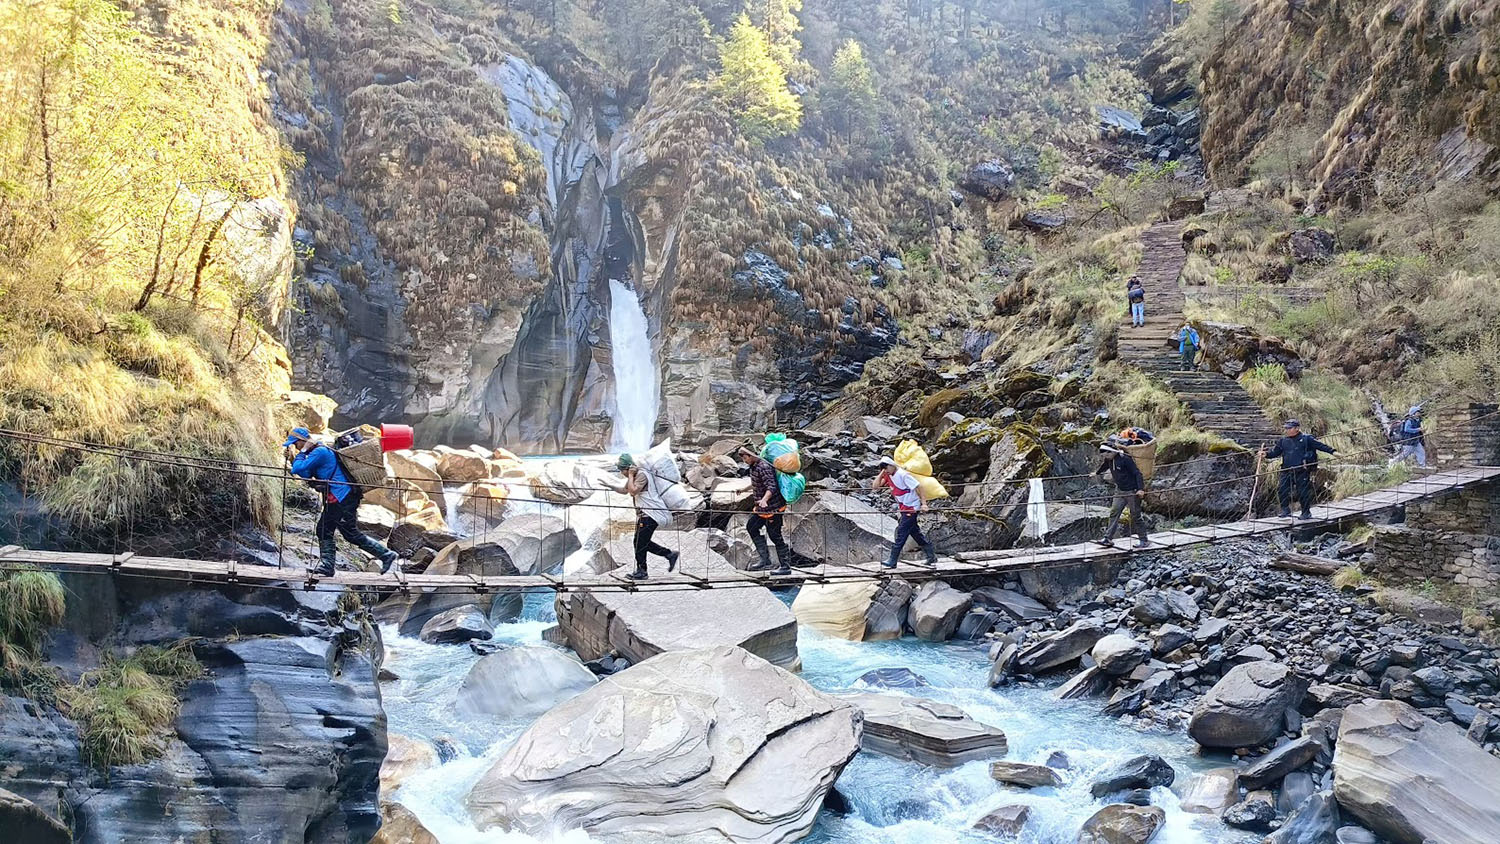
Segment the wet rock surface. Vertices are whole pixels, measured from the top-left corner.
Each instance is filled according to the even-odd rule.
[[[940,767],[955,767],[971,760],[996,758],[1005,755],[1008,743],[1002,730],[977,722],[960,708],[945,703],[914,697],[868,693],[841,695],[864,713],[863,747],[874,752]]]
[[[55,640],[52,658],[68,676],[96,668],[103,650],[178,641],[193,618],[194,652],[207,672],[182,690],[180,711],[159,758],[103,773],[83,764],[76,725],[54,711],[16,697],[0,697],[0,754],[6,774],[5,788],[49,811],[65,811],[77,842],[193,840],[208,828],[235,842],[256,840],[267,830],[303,829],[310,840],[368,840],[380,822],[376,802],[380,765],[386,753],[386,729],[376,679],[382,647],[362,615],[346,615],[333,594],[233,588],[181,590],[172,585],[66,576],[71,602],[86,603],[90,612],[69,622]],[[254,618],[256,633],[240,632],[238,621]]]

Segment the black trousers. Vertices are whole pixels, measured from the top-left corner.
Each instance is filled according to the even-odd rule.
[[[902,513],[899,517],[889,561],[892,566],[898,563],[901,553],[909,539],[914,539],[922,549],[930,562],[934,561],[936,556],[935,548],[922,532],[918,522],[918,512]]]
[[[1115,492],[1113,499],[1109,521],[1105,536],[1106,541],[1112,540],[1118,527],[1123,512],[1128,508],[1131,520],[1131,524],[1138,536],[1143,542],[1149,539],[1141,509],[1141,502],[1139,494],[1133,491],[1129,492]]]
[[[750,513],[746,527],[750,539],[763,560],[769,561],[765,536],[769,536],[771,543],[775,546],[779,562],[786,564],[790,561],[790,552],[783,537],[783,513],[777,512],[767,518],[758,513]]]
[[[327,564],[334,564],[336,557],[335,533],[341,533],[350,543],[383,561],[394,559],[397,555],[384,544],[369,536],[359,529],[357,521],[357,512],[362,500],[362,494],[352,490],[342,502],[325,500],[324,506],[316,526],[316,534],[319,540],[321,560]]]
[[[646,561],[648,553],[667,558],[673,553],[665,547],[653,541],[653,535],[660,525],[648,515],[640,514],[637,521],[634,537],[634,553],[637,571],[644,572],[648,569]]]
[[[1311,483],[1311,471],[1305,467],[1280,470],[1278,482],[1278,490],[1281,509],[1285,512],[1289,512],[1292,505],[1292,494],[1295,486],[1297,502],[1300,503],[1301,511],[1305,513],[1309,511],[1312,502]]]

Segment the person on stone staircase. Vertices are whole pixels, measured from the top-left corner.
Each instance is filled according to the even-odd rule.
[[[653,536],[659,526],[672,524],[673,518],[672,513],[662,497],[658,480],[653,473],[635,465],[632,454],[624,453],[617,458],[617,468],[625,478],[623,491],[631,496],[637,509],[637,518],[634,535],[634,549],[635,570],[625,576],[631,579],[644,580],[648,578],[647,559],[649,553],[665,558],[668,562],[668,572],[673,571],[680,554],[654,542]]]
[[[1127,296],[1133,326],[1139,327],[1145,325],[1145,291],[1139,277],[1133,277],[1129,281],[1127,287]]]
[[[749,468],[754,508],[747,521],[747,531],[759,557],[759,562],[750,566],[751,571],[771,569],[771,557],[764,534],[768,534],[775,547],[778,565],[772,573],[778,575],[790,574],[791,551],[786,544],[782,534],[783,518],[787,505],[780,491],[775,467],[750,449],[742,447],[738,450],[739,457]]]
[[[1132,527],[1138,535],[1137,548],[1145,548],[1151,546],[1141,509],[1141,502],[1145,495],[1145,479],[1136,462],[1122,447],[1126,444],[1118,437],[1112,435],[1100,449],[1102,460],[1094,475],[1102,477],[1107,471],[1115,488],[1108,526],[1104,536],[1095,543],[1111,547],[1123,513],[1128,507]]]
[[[295,427],[283,446],[291,463],[290,473],[308,480],[311,486],[321,494],[323,506],[315,531],[320,547],[320,565],[311,572],[318,577],[332,576],[335,572],[337,550],[336,533],[342,533],[346,540],[382,561],[381,575],[388,573],[399,557],[398,553],[358,529],[357,512],[362,500],[363,491],[349,482],[332,448],[314,439],[306,427]]]
[[[1283,424],[1285,434],[1269,452],[1262,448],[1259,453],[1262,458],[1280,458],[1282,462],[1278,480],[1278,494],[1281,506],[1280,517],[1291,517],[1292,496],[1294,488],[1300,506],[1299,519],[1311,519],[1311,477],[1318,464],[1318,452],[1336,455],[1336,450],[1302,431],[1298,419],[1289,419]]]
[[[899,518],[889,559],[882,566],[895,569],[908,539],[915,540],[923,551],[929,565],[937,564],[937,556],[934,544],[922,533],[918,521],[919,514],[926,507],[920,492],[920,485],[916,477],[896,463],[894,459],[887,457],[881,459],[881,471],[872,485],[875,490],[888,488],[898,504]]]
[[[1184,323],[1177,335],[1181,358],[1182,370],[1191,371],[1197,369],[1197,352],[1201,345],[1201,338],[1196,329],[1189,323]]]

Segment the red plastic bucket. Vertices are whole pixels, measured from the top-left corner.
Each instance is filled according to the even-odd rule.
[[[380,435],[382,452],[409,449],[414,446],[414,436],[413,429],[407,425],[383,423],[380,427]]]

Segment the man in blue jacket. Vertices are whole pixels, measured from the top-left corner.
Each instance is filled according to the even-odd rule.
[[[1183,370],[1195,370],[1197,366],[1196,358],[1198,350],[1201,346],[1201,340],[1198,332],[1191,324],[1185,323],[1179,331],[1177,337]]]
[[[1301,432],[1299,420],[1291,419],[1284,423],[1285,434],[1269,452],[1262,449],[1260,453],[1263,458],[1281,458],[1282,463],[1279,475],[1278,492],[1281,505],[1280,517],[1291,517],[1291,498],[1294,485],[1301,508],[1298,519],[1311,519],[1311,473],[1317,468],[1318,452],[1336,454],[1335,450],[1308,434]]]
[[[388,573],[398,557],[395,551],[361,531],[357,523],[357,513],[363,494],[359,488],[350,484],[332,448],[313,440],[308,428],[298,427],[293,429],[284,445],[291,460],[291,473],[309,480],[310,485],[322,495],[323,507],[316,529],[320,550],[321,563],[312,573],[325,578],[334,574],[336,557],[336,532],[343,534],[346,540],[382,561],[381,574]]]

